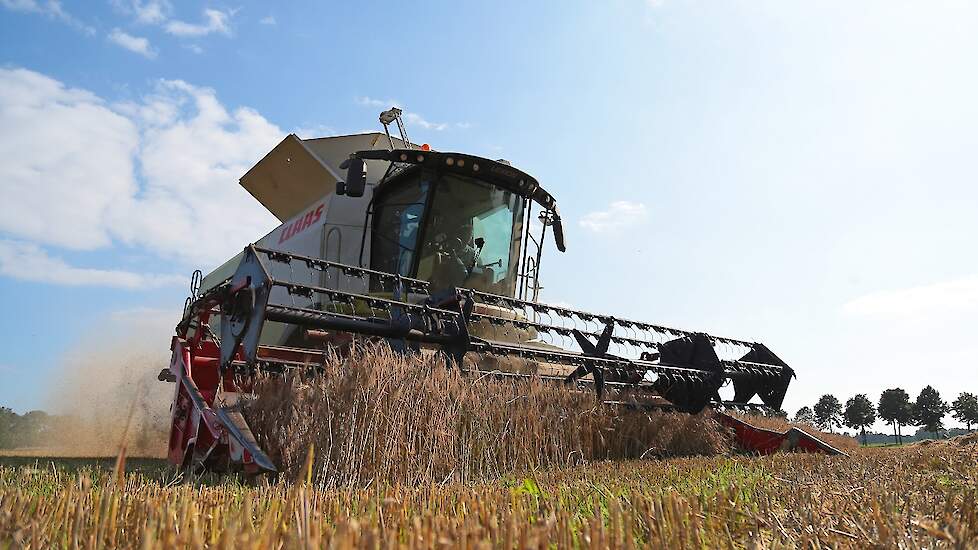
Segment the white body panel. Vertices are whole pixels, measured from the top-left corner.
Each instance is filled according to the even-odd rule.
[[[380,161],[367,161],[367,185],[363,197],[338,196],[335,192],[336,182],[343,178],[339,164],[355,151],[371,149],[388,149],[390,144],[386,135],[378,133],[301,140],[293,134],[287,137],[241,178],[241,185],[284,223],[256,242],[257,246],[351,265],[368,267],[370,263],[370,228],[364,226],[368,206],[376,186],[386,171],[389,163]],[[304,262],[294,262],[291,266],[269,261],[265,266],[274,278],[351,292],[366,293],[368,281],[349,277],[336,277],[335,269],[325,272],[306,268]],[[201,291],[209,289],[233,275],[242,257],[240,253],[203,278]],[[321,297],[311,299],[289,295],[285,288],[275,287],[268,302],[308,307]],[[268,344],[282,344],[288,336],[280,324],[268,322],[263,329],[262,342]],[[403,147],[403,141],[394,138],[395,147]]]
[[[364,226],[366,211],[376,185],[385,173],[388,163],[380,161],[367,161],[367,187],[362,198],[335,195],[336,182],[343,178],[339,165],[353,152],[371,149],[388,149],[390,144],[386,135],[379,132],[303,140],[291,133],[241,178],[240,184],[284,223],[256,242],[260,246],[352,265],[361,265],[361,241],[363,245],[362,262],[369,266],[369,226],[364,239]],[[240,260],[240,253],[206,276],[202,282],[202,290],[207,290],[232,275]],[[311,273],[307,278],[299,278],[297,282],[321,284]],[[404,142],[394,137],[394,147],[404,147]],[[364,292],[365,287],[339,289]],[[269,265],[275,276],[281,266]],[[301,277],[298,267],[294,274]]]

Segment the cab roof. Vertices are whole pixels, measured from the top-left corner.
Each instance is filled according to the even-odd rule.
[[[353,155],[373,162],[366,163],[367,183],[376,184],[383,178],[392,162],[416,165],[468,174],[489,180],[536,202],[554,214],[555,234],[558,249],[564,251],[564,244],[560,218],[555,200],[533,177],[506,163],[460,153],[424,151],[393,136],[394,150],[389,150],[390,142],[386,134],[377,132],[308,139],[302,139],[294,134],[289,134],[245,174],[238,182],[282,223],[292,218],[317,200],[335,191],[337,182],[346,179],[341,165]],[[482,173],[476,173],[480,166]]]

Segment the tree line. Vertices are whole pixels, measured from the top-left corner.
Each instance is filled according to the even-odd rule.
[[[867,440],[866,429],[880,419],[893,426],[893,435],[898,443],[903,443],[902,427],[907,426],[919,426],[936,436],[944,430],[943,420],[949,412],[954,418],[965,425],[970,433],[973,424],[978,424],[978,396],[964,391],[950,404],[943,400],[936,389],[929,385],[922,389],[915,400],[911,401],[909,394],[901,388],[894,388],[883,391],[876,406],[865,394],[858,394],[847,400],[844,407],[836,396],[824,394],[813,407],[804,406],[797,411],[793,420],[800,423],[807,423],[829,431],[843,426],[860,431],[864,445]]]
[[[42,411],[33,411],[20,415],[6,407],[0,407],[0,449],[5,449],[30,446],[34,445],[40,440],[44,433],[51,429],[52,423],[57,418]]]

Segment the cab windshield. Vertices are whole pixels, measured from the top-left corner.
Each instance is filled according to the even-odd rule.
[[[423,180],[420,174],[381,195],[376,202],[370,265],[375,269],[428,280],[434,291],[455,287],[462,287],[511,296],[515,288],[522,224],[523,200],[519,195],[473,178],[446,173],[433,183]]]

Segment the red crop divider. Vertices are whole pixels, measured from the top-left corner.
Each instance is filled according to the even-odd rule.
[[[833,455],[848,455],[844,452],[799,428],[793,427],[784,432],[780,432],[752,425],[748,422],[717,410],[718,420],[724,425],[733,429],[738,442],[743,449],[761,454],[771,454],[781,451],[792,451]]]

